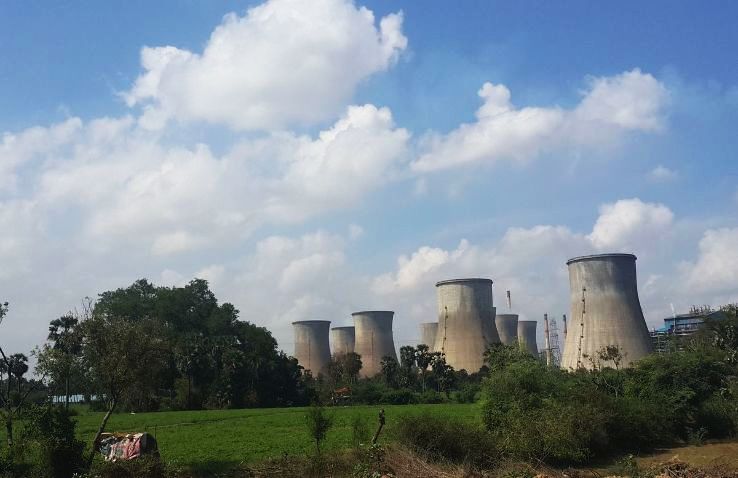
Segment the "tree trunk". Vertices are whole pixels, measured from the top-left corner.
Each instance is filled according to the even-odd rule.
[[[12,460],[13,436],[13,429],[12,414],[12,410],[8,407],[6,418],[6,429],[7,441],[9,452],[9,456]]]
[[[98,444],[101,436],[105,429],[106,425],[116,406],[118,400],[113,399],[108,410],[102,420],[92,443],[92,448],[89,455],[88,459],[87,468],[89,469],[92,465]]]
[[[70,391],[70,377],[68,372],[65,378],[65,410],[68,411],[69,409]]]

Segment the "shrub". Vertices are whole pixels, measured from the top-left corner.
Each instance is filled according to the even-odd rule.
[[[476,384],[466,384],[458,391],[453,395],[454,400],[459,403],[473,403],[477,400],[481,387]]]
[[[169,475],[164,465],[158,457],[150,456],[137,458],[133,460],[110,462],[99,462],[95,463],[90,471],[89,476],[97,478],[163,478]]]
[[[736,421],[736,403],[717,395],[709,398],[700,404],[695,417],[695,421],[699,426],[704,428],[707,436],[711,438],[723,438],[735,435],[737,426]]]
[[[437,404],[446,402],[447,400],[444,394],[431,390],[427,390],[417,396],[418,403],[429,404]]]
[[[332,426],[333,422],[332,418],[328,416],[324,408],[316,405],[309,408],[306,417],[306,422],[310,438],[315,442],[317,456],[320,455],[320,448],[321,444],[325,438],[328,431]]]
[[[482,428],[471,425],[458,419],[446,417],[437,417],[427,414],[404,416],[400,417],[393,432],[400,443],[423,455],[431,461],[446,461],[458,464],[467,464],[477,467],[491,467],[496,460],[495,447],[491,435]]]
[[[75,434],[76,423],[67,411],[62,408],[46,406],[42,407],[31,407],[27,413],[27,423],[25,427],[25,441],[35,444],[37,462],[34,464],[38,475],[59,478],[71,477],[82,470],[84,465],[84,443],[76,439]]]
[[[415,393],[408,389],[400,389],[396,390],[387,390],[382,394],[380,399],[380,403],[385,404],[400,405],[404,405],[413,403],[417,403]]]
[[[352,439],[352,443],[355,448],[359,448],[360,445],[368,443],[370,436],[369,424],[367,418],[355,413],[351,418]]]

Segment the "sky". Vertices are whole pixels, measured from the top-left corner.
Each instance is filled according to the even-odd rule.
[[[530,320],[569,313],[567,258],[592,253],[635,252],[640,297],[649,328],[661,326],[663,318],[697,305],[738,302],[738,65],[736,61],[738,4],[731,2],[496,2],[299,0],[237,1],[7,0],[0,4],[0,290],[11,310],[0,328],[0,339],[10,352],[28,352],[45,339],[48,322],[79,306],[84,298],[146,278],[158,285],[182,286],[195,277],[207,279],[219,299],[237,306],[241,318],[270,329],[285,352],[292,353],[292,320],[330,319],[334,326],[349,325],[352,310],[395,310],[395,345],[418,344],[420,323],[436,320],[435,281],[475,276],[493,278],[497,312],[506,311],[505,290],[512,292],[513,311]]]

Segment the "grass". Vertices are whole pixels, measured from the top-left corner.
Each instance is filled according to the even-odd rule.
[[[313,444],[308,436],[305,424],[305,408],[268,409],[216,410],[127,414],[112,415],[106,430],[119,432],[148,431],[156,436],[163,457],[167,462],[192,469],[213,472],[224,470],[240,463],[249,464],[270,458],[277,458],[286,455],[297,455],[312,451]],[[330,407],[329,412],[334,417],[334,425],[328,433],[325,445],[326,450],[347,448],[351,446],[352,435],[351,418],[358,414],[367,420],[372,434],[376,429],[378,412],[381,406]],[[396,418],[402,415],[425,413],[442,416],[455,417],[472,422],[479,422],[481,415],[479,405],[459,404],[384,406],[387,422],[381,438],[385,441],[390,439]],[[79,437],[89,444],[96,431],[103,414],[83,411],[77,416]]]

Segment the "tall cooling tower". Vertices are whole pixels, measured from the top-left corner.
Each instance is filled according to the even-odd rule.
[[[517,344],[517,340],[518,314],[497,314],[495,320],[497,330],[501,343],[505,345],[513,345]]]
[[[596,359],[597,353],[604,347],[612,345],[618,346],[623,356],[622,365],[626,366],[652,352],[652,346],[638,296],[636,274],[636,255],[615,253],[576,257],[566,262],[569,270],[571,313],[560,367],[567,369],[592,368],[593,364],[589,359]]]
[[[312,375],[317,377],[318,373],[324,373],[327,365],[331,358],[329,343],[329,337],[330,321],[320,320],[306,320],[292,323],[294,331],[295,343],[295,349],[294,356],[305,370],[311,371]]]
[[[420,323],[421,338],[420,343],[429,346],[429,351],[433,352],[438,326],[438,322],[433,322],[429,323]]]
[[[496,307],[492,307],[490,312],[487,317],[484,321],[484,335],[487,341],[488,346],[496,343],[500,343],[500,340],[495,321],[496,317]]]
[[[538,351],[536,335],[537,321],[529,321],[519,320],[517,327],[517,339],[520,347],[536,357],[538,357]]]
[[[490,342],[499,342],[496,327],[489,327],[494,324],[493,309],[492,280],[488,279],[471,278],[441,281],[436,284],[439,323],[434,350],[445,354],[447,363],[457,370],[465,369],[468,373],[475,373],[483,366],[483,354]]]
[[[354,352],[355,336],[355,328],[352,326],[346,326],[342,327],[335,327],[331,329],[331,340],[333,355],[343,355]]]
[[[381,372],[381,361],[383,357],[387,356],[397,359],[393,337],[392,326],[394,311],[363,311],[353,313],[355,332],[355,344],[354,351],[361,356],[362,366],[360,373],[362,377],[372,377]]]

